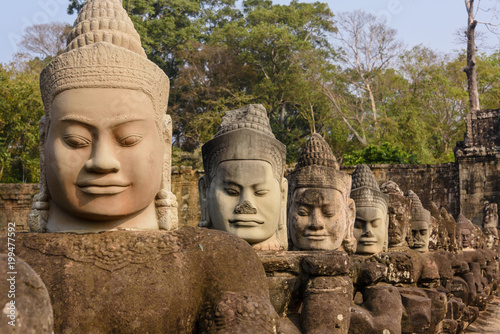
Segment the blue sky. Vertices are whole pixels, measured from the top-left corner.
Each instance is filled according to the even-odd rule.
[[[454,34],[459,29],[465,27],[467,17],[463,0],[341,0],[328,0],[323,2],[328,3],[333,12],[349,11],[357,9],[361,9],[379,16],[385,17],[389,25],[398,31],[398,37],[409,47],[419,44],[426,46],[443,53],[452,53],[464,46],[455,43],[456,38]],[[69,0],[8,0],[3,3],[0,13],[0,63],[10,62],[14,53],[18,51],[17,44],[23,33],[24,28],[34,24],[51,22],[55,21],[73,23],[77,15],[70,16],[66,12]],[[498,49],[499,42],[495,37],[491,37],[488,43]],[[274,0],[275,3],[287,4],[290,0]],[[480,13],[485,21],[488,13]],[[477,29],[486,31],[482,26]],[[486,5],[489,0],[483,0]]]

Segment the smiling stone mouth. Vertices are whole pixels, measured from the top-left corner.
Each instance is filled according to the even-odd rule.
[[[129,186],[115,185],[80,185],[82,186],[78,186],[81,191],[88,194],[97,195],[109,195],[118,194],[126,190]]]
[[[314,240],[318,241],[323,240],[329,237],[327,236],[329,235],[305,235],[306,238],[314,241]]]
[[[359,241],[358,242],[365,245],[372,245],[377,243],[377,240],[365,239],[359,239]]]
[[[243,227],[252,227],[259,226],[265,223],[263,221],[256,219],[229,219],[228,222],[233,225]]]

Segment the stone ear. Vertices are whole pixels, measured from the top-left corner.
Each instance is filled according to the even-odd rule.
[[[287,214],[287,209],[288,187],[288,180],[283,177],[280,184],[281,198],[280,216],[278,226],[276,233],[276,238],[278,241],[280,249],[288,250]]]
[[[172,120],[170,115],[166,114],[165,113],[162,117],[161,126],[161,132],[164,138],[171,138],[172,134]]]
[[[353,199],[347,196],[346,207],[346,227],[345,236],[343,240],[342,245],[344,249],[348,254],[353,254],[356,250],[357,242],[354,236],[354,223],[356,216],[356,208],[355,203]]]
[[[208,183],[208,179],[207,175],[203,175],[198,181],[199,198],[201,213],[201,221],[198,225],[201,227],[211,227],[211,220],[209,216],[207,198],[207,192],[209,187]]]
[[[172,145],[172,120],[169,114],[164,114],[161,119],[158,130],[165,147],[164,147],[162,175],[162,184],[161,188],[170,191],[171,179]]]
[[[288,181],[287,179],[283,177],[281,183],[280,187],[281,191],[281,196],[282,206],[283,204],[286,208],[287,203],[288,193]]]
[[[389,217],[389,213],[386,214],[385,227],[385,238],[383,246],[383,251],[386,252],[388,251],[388,235]]]
[[[354,227],[354,223],[356,216],[356,207],[355,202],[352,198],[348,197],[347,199],[346,208],[347,212],[346,216],[348,225]]]
[[[40,165],[40,192],[34,197],[34,201],[32,209],[29,215],[29,220],[28,224],[31,232],[46,232],[49,212],[50,198],[47,185],[46,174],[45,151],[45,143],[49,125],[51,119],[44,115],[41,118],[39,122],[39,143]]]

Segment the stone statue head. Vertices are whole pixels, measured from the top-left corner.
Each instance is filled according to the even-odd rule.
[[[387,216],[389,196],[381,192],[372,171],[367,165],[361,164],[356,167],[352,177],[352,188],[350,196],[355,202],[356,206],[356,218],[354,226],[354,235],[357,241],[357,246],[356,253],[365,254],[375,254],[387,250],[388,221]]]
[[[89,0],[84,5],[69,36],[67,48],[44,68],[40,77],[40,84],[45,110],[45,114],[40,123],[41,189],[36,198],[30,221],[31,229],[35,231],[62,232],[66,231],[93,232],[117,229],[171,229],[176,227],[177,221],[176,200],[170,190],[171,120],[166,113],[169,91],[169,79],[160,68],[147,59],[138,34],[119,0]]]
[[[429,252],[429,242],[431,231],[431,216],[430,211],[424,209],[420,200],[418,196],[411,190],[407,193],[411,201],[412,215],[412,220],[411,225],[413,240],[413,245],[411,248],[419,252],[424,253]]]
[[[430,204],[429,210],[431,214],[431,225],[433,226],[431,234],[431,239],[433,238],[433,234],[435,234],[435,247],[431,246],[431,241],[429,244],[429,249],[432,250],[441,250],[439,249],[447,250],[449,249],[450,243],[449,235],[448,233],[446,224],[447,214],[446,209],[443,214],[436,203],[431,201]],[[435,225],[432,224],[435,223]]]
[[[483,228],[488,228],[497,229],[498,227],[498,207],[496,203],[492,203],[486,202],[485,205],[485,211],[483,223]]]
[[[440,212],[440,216],[441,216],[447,232],[449,244],[448,243],[448,248],[447,250],[451,252],[456,252],[458,249],[456,233],[456,223],[452,215],[448,213],[446,209],[443,207],[441,207]]]
[[[498,230],[494,228],[490,228],[488,227],[483,229],[483,232],[485,236],[486,240],[486,248],[492,250],[496,249],[498,237]]]
[[[387,181],[380,186],[380,190],[389,196],[388,209],[388,248],[405,247],[409,246],[408,241],[411,240],[411,210],[410,201],[404,194],[396,183],[392,181]]]
[[[471,222],[462,214],[458,214],[460,215],[457,217],[456,232],[460,243],[461,249],[468,249],[473,248],[473,237],[472,233],[473,231],[473,226]]]
[[[351,253],[355,250],[355,239],[353,235],[353,225],[355,217],[355,203],[349,196],[351,184],[351,177],[346,173],[340,171],[336,159],[327,143],[320,135],[315,133],[310,138],[293,172],[288,175],[289,190],[288,203],[288,227],[289,239],[294,250],[335,250],[339,249]]]
[[[229,232],[249,242],[256,249],[287,249],[286,218],[287,181],[284,175],[286,147],[275,138],[271,130],[266,110],[262,105],[255,104],[226,112],[215,136],[202,147],[202,151],[205,174],[199,181],[199,191],[202,221],[199,225]]]

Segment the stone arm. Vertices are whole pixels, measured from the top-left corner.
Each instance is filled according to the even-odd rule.
[[[228,292],[222,294],[218,303],[217,303],[207,310],[201,324],[201,333],[234,334],[274,333],[277,333],[278,327],[278,317],[268,298],[267,299],[261,296],[238,294]]]
[[[205,333],[232,334],[277,333],[279,325],[279,318],[270,301],[269,290],[263,266],[252,247],[246,242],[236,237],[224,232],[213,230],[206,230],[204,239],[198,241],[204,250],[204,269],[205,281],[210,283],[205,291],[209,296],[210,304],[205,307],[199,322],[199,333]]]

